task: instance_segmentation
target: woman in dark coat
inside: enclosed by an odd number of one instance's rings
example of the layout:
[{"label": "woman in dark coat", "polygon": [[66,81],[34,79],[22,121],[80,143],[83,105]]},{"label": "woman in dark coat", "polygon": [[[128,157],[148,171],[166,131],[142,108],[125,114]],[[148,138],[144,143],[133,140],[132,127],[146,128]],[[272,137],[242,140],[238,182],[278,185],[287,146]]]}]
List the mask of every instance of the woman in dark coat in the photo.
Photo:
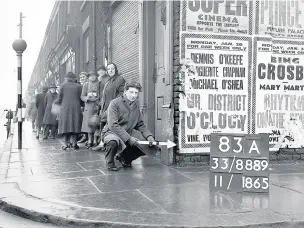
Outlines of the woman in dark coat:
[{"label": "woman in dark coat", "polygon": [[89,121],[92,116],[93,116],[95,107],[96,107],[98,99],[99,99],[99,83],[97,79],[97,73],[95,72],[90,72],[89,74],[89,78],[87,82],[85,82],[82,88],[81,100],[85,102],[85,105],[83,115],[83,119],[81,132],[88,133],[88,143],[87,147],[88,149],[92,147],[93,145],[93,139],[94,129],[89,126]]},{"label": "woman in dark coat", "polygon": [[76,138],[77,134],[81,133],[82,117],[81,104],[80,106],[81,100],[81,86],[76,81],[76,76],[72,72],[68,72],[65,77],[66,81],[60,87],[58,99],[55,103],[61,105],[61,110],[59,116],[59,133],[64,135],[65,141],[65,145],[61,146],[64,151],[69,147],[70,138],[72,142],[72,148],[77,149],[79,148],[76,142]]},{"label": "woman in dark coat", "polygon": [[[110,62],[107,66],[107,71],[108,79],[104,85],[103,91],[100,95],[101,99],[100,100],[100,109],[101,121],[100,132],[101,132],[107,121],[107,110],[109,105],[112,100],[118,97],[124,93],[125,79],[121,76],[119,75],[118,70],[116,64]],[[98,144],[96,147],[92,148],[92,150],[96,151],[101,149],[102,147],[103,149],[103,143],[101,139],[99,146]]]},{"label": "woman in dark coat", "polygon": [[42,89],[42,93],[36,95],[36,103],[35,103],[37,110],[37,115],[35,124],[37,128],[37,131],[36,138],[39,139],[39,134],[41,133],[41,129],[43,122],[44,115],[45,109],[44,99],[47,93],[48,89],[49,88],[44,86]]},{"label": "woman in dark coat", "polygon": [[[82,87],[83,87],[84,83],[87,82],[87,73],[85,72],[81,72],[79,75],[79,80],[80,78],[79,82]],[[79,139],[78,143],[83,143],[87,142],[87,137],[88,139],[87,133],[82,132],[82,137]],[[83,101],[81,103],[82,111],[83,113],[85,104]]]},{"label": "woman in dark coat", "polygon": [[49,130],[51,130],[51,138],[54,139],[55,139],[55,135],[57,128],[58,123],[57,125],[56,115],[55,115],[51,112],[53,103],[57,98],[58,95],[56,91],[57,86],[56,85],[52,85],[49,87],[50,91],[45,97],[44,104],[45,102],[45,112],[43,121],[44,127],[44,135],[43,139],[47,139],[49,134]]}]

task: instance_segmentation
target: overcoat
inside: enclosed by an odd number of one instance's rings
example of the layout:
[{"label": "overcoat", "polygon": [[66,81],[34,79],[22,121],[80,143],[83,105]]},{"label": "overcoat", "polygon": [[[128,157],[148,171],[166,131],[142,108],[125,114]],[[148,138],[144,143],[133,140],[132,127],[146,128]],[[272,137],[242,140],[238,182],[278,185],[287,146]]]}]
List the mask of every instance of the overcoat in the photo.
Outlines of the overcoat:
[{"label": "overcoat", "polygon": [[31,101],[30,101],[27,107],[27,114],[26,114],[28,117],[29,119],[30,117],[33,122],[36,118],[37,114],[37,109],[35,105],[35,100]]},{"label": "overcoat", "polygon": [[59,131],[60,134],[69,133],[80,133],[81,131],[82,120],[81,101],[81,85],[75,82],[69,81],[62,84],[61,84],[58,96],[58,100],[56,103],[60,105],[61,105],[61,110],[59,116],[59,123],[58,127]]},{"label": "overcoat", "polygon": [[38,129],[40,129],[43,123],[43,121],[45,110],[44,99],[47,93],[45,92],[41,93],[36,95],[36,105],[35,103],[37,110],[37,114],[36,121],[35,125],[36,125]]},{"label": "overcoat", "polygon": [[47,93],[44,100],[45,108],[45,112],[43,122],[43,124],[56,125],[57,125],[56,115],[52,114],[52,112],[51,111],[53,102],[57,99],[58,95],[56,92],[54,93]]},{"label": "overcoat", "polygon": [[[110,102],[107,113],[107,123],[102,132],[102,136],[104,143],[114,140],[119,144],[118,154],[126,148],[126,143],[130,138],[132,136],[141,140],[147,140],[148,136],[152,136],[152,133],[148,130],[143,121],[142,114],[140,113],[139,104],[137,100],[130,106],[128,101],[124,95],[122,95],[115,99]],[[151,147],[144,145],[140,145],[139,149],[145,154],[150,153],[155,153],[158,147]]]},{"label": "overcoat", "polygon": [[[84,132],[89,133],[93,133],[94,131],[95,130],[88,126],[91,116],[92,117],[94,113],[94,108],[96,107],[99,97],[99,83],[98,81],[96,82],[92,82],[96,85],[92,86],[92,88],[90,91],[89,84],[91,82],[85,82],[82,88],[81,99],[81,100],[85,102],[85,104],[83,114],[83,118],[82,127],[81,131]],[[96,92],[97,94],[97,100],[93,102],[94,101],[86,101],[87,96],[89,92]]]},{"label": "overcoat", "polygon": [[111,101],[116,98],[122,95],[124,91],[125,79],[121,76],[117,75],[113,75],[115,76],[111,77],[105,82],[103,90],[101,94],[100,95],[101,99],[100,100],[101,111],[100,109],[101,120],[104,122],[108,121],[107,120],[107,110]]}]

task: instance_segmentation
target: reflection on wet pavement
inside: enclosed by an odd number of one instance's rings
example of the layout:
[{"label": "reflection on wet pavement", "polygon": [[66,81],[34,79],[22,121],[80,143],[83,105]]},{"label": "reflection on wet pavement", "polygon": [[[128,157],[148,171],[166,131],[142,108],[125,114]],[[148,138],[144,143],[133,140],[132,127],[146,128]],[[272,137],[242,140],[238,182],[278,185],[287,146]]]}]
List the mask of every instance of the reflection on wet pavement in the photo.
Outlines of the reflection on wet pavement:
[{"label": "reflection on wet pavement", "polygon": [[132,169],[125,169],[121,167],[118,172],[111,172],[107,170],[103,152],[96,152],[85,149],[83,144],[79,151],[69,150],[63,151],[59,149],[62,143],[60,140],[35,140],[35,134],[31,132],[29,123],[25,123],[24,148],[21,152],[17,150],[16,138],[14,136],[12,152],[6,151],[2,154],[0,165],[0,182],[18,182],[22,190],[33,196],[67,202],[85,207],[89,207],[113,209],[125,211],[194,214],[204,214],[208,213],[225,214],[265,211],[265,215],[270,211],[278,213],[303,213],[304,197],[304,164],[271,165],[270,194],[213,192],[209,192],[209,167],[169,167],[159,163],[158,159],[145,156],[135,161]]}]

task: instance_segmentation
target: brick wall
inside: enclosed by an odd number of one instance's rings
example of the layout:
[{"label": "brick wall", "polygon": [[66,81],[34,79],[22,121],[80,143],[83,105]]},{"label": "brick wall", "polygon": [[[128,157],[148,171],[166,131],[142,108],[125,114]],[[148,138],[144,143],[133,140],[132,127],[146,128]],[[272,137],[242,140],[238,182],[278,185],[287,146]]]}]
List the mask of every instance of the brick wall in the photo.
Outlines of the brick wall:
[{"label": "brick wall", "polygon": [[174,30],[174,36],[173,34],[174,40],[173,44],[174,54],[174,69],[173,67],[174,75],[174,131],[174,141],[177,145],[174,152],[174,161],[175,165],[179,166],[194,165],[209,165],[209,155],[189,154],[180,154],[180,150],[178,144],[179,144],[178,139],[179,119],[180,115],[179,110],[179,94],[181,91],[181,81],[179,75],[179,68],[180,64],[179,57],[180,46],[179,42],[180,32],[180,1],[174,1],[174,19],[173,17],[174,22],[173,26]]}]

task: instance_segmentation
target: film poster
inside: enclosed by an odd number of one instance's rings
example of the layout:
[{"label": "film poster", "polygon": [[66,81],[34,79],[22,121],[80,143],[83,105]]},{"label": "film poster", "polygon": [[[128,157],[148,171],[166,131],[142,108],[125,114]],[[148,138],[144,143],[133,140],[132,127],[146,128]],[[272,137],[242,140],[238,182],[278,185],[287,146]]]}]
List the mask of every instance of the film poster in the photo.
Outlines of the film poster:
[{"label": "film poster", "polygon": [[256,9],[255,30],[255,34],[263,36],[269,36],[277,38],[300,39],[304,39],[304,0],[257,0],[255,2]]},{"label": "film poster", "polygon": [[270,148],[275,148],[277,144],[281,143],[280,138],[289,127],[290,120],[299,120],[300,125],[299,130],[304,129],[304,66],[304,41],[286,40],[261,37],[255,37],[254,42],[254,74],[257,77],[253,77],[253,116],[254,120],[253,125],[253,133],[270,133]]},{"label": "film poster", "polygon": [[198,33],[215,33],[228,34],[247,35],[252,34],[252,30],[253,24],[252,25],[253,11],[253,1],[244,0],[240,1],[220,0],[222,1],[214,0],[203,0],[199,1],[191,0],[181,0],[181,31],[193,32]]},{"label": "film poster", "polygon": [[193,69],[190,73],[184,74],[184,88],[185,94],[180,96],[180,146],[181,152],[210,152],[210,133],[214,132],[237,133],[241,133],[246,134],[250,132],[251,98],[251,77],[250,73],[251,53],[251,39],[248,37],[244,37],[224,35],[208,35],[189,33],[181,33],[181,59],[190,59]]}]

